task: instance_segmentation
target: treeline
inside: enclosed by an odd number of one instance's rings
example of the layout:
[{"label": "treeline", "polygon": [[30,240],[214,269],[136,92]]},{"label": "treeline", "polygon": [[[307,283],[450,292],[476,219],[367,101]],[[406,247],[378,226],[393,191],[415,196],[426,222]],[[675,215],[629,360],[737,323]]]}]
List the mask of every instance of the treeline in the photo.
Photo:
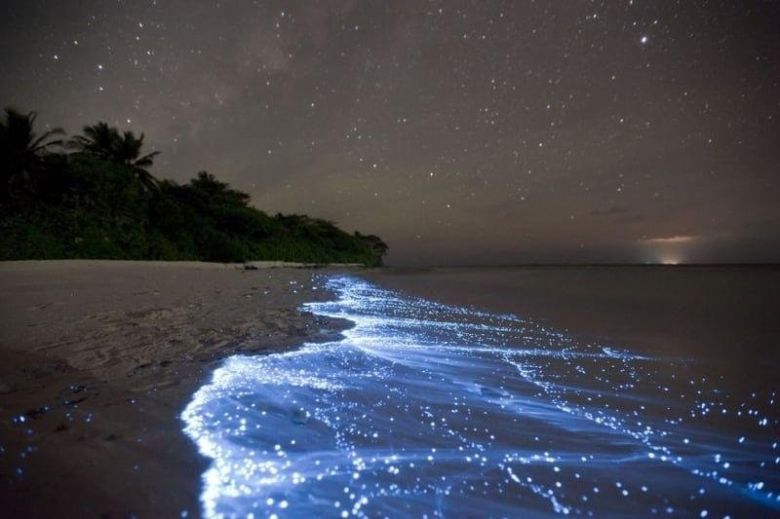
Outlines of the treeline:
[{"label": "treeline", "polygon": [[328,221],[301,215],[270,215],[249,205],[250,195],[233,189],[206,172],[200,172],[189,183],[181,185],[169,180],[159,181],[149,171],[158,152],[143,154],[144,136],[128,131],[123,132],[102,122],[84,128],[82,134],[67,140],[60,128],[38,135],[35,130],[35,113],[24,114],[7,108],[0,124],[0,260],[87,258],[91,259],[192,260],[231,262],[270,260],[324,263],[336,262],[359,263],[371,266],[380,265],[388,246],[374,235],[349,234]]}]

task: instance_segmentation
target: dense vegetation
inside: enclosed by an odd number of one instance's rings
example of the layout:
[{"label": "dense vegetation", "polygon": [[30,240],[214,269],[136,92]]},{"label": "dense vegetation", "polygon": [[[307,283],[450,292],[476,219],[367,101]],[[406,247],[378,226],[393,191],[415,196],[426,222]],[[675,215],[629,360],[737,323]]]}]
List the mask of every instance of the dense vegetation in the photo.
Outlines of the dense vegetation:
[{"label": "dense vegetation", "polygon": [[346,233],[328,221],[301,215],[270,215],[249,205],[250,197],[203,171],[184,186],[168,180],[159,181],[148,170],[158,152],[142,154],[144,136],[118,130],[104,123],[84,127],[83,134],[66,141],[60,129],[37,135],[34,128],[35,113],[25,114],[6,108],[4,120],[0,120],[0,260],[76,258],[190,260],[237,262],[256,260],[277,260],[307,262],[351,262],[379,266],[388,247],[376,236]]}]

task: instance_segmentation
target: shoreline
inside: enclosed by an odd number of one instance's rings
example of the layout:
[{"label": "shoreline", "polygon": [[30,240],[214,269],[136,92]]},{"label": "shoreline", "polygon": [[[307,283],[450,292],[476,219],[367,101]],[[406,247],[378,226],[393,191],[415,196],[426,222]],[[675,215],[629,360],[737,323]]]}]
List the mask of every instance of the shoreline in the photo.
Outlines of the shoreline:
[{"label": "shoreline", "polygon": [[23,270],[21,271],[42,270],[49,268],[61,268],[65,269],[78,268],[89,266],[100,266],[106,268],[121,268],[137,266],[142,266],[159,268],[163,267],[178,268],[192,268],[201,270],[216,269],[255,270],[284,268],[299,269],[363,269],[370,268],[358,263],[319,263],[276,261],[251,261],[236,263],[193,261],[136,260],[88,259],[58,259],[54,260],[16,260],[0,261],[0,271]]},{"label": "shoreline", "polygon": [[195,444],[183,433],[180,415],[195,390],[205,383],[222,360],[234,354],[263,354],[296,349],[305,343],[329,340],[350,326],[346,323],[298,312],[303,302],[322,300],[328,297],[310,269],[293,266],[264,265],[256,270],[228,264],[67,260],[0,263],[0,288],[6,297],[0,312],[0,500],[6,513],[34,517],[73,515],[110,517],[199,515],[200,476],[209,462],[198,454]]},{"label": "shoreline", "polygon": [[[714,361],[729,352],[710,351],[715,357],[687,360],[643,355],[634,348],[611,350],[560,330],[478,307],[448,306],[366,281],[363,275],[332,279],[329,284],[339,296],[335,301],[306,305],[316,315],[349,319],[356,324],[339,342],[301,350],[295,354],[232,358],[216,372],[213,381],[200,389],[185,412],[186,432],[214,462],[205,481],[203,507],[213,515],[315,517],[341,510],[371,516],[394,510],[417,516],[440,511],[476,517],[488,501],[497,514],[540,516],[571,512],[582,515],[651,515],[668,506],[675,514],[698,515],[705,509],[724,515],[762,516],[773,508],[757,501],[756,481],[765,482],[767,499],[774,497],[772,429],[777,423],[774,376],[765,372],[766,388],[752,371],[750,380],[724,373]],[[629,279],[647,288],[665,285],[656,277],[617,274],[617,280],[595,278],[583,293],[593,300],[599,322],[623,320],[630,300],[640,307],[658,305],[654,295],[631,288],[628,301],[616,298]],[[768,278],[736,279],[718,274],[716,279],[677,280],[676,297],[683,297],[693,330],[712,322],[698,320],[692,302],[709,299],[707,287],[754,293]],[[478,271],[427,285],[441,296],[472,298],[489,278]],[[505,304],[517,304],[524,293],[534,296],[528,279],[503,275]],[[556,303],[575,295],[565,289],[572,285],[569,274],[562,279],[544,278],[542,285],[554,289]],[[628,495],[641,492],[641,497],[623,500],[598,489],[612,481]],[[728,473],[728,486],[708,474],[738,460]],[[523,485],[518,473],[535,479],[536,485]],[[649,323],[640,333],[650,336],[658,323]],[[598,291],[608,291],[607,302],[596,297]],[[667,340],[678,334],[679,328],[666,331]],[[713,420],[706,406],[719,410]],[[521,280],[524,292],[511,287]]]}]

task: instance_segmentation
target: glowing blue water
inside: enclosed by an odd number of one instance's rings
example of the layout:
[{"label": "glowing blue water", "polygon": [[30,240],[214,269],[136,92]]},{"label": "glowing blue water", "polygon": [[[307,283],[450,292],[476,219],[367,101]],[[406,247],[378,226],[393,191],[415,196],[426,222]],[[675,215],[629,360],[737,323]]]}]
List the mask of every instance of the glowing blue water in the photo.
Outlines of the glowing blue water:
[{"label": "glowing blue water", "polygon": [[185,431],[212,462],[203,479],[202,501],[204,516],[382,517],[386,516],[531,517],[557,513],[605,516],[667,514],[700,517],[777,514],[780,509],[780,452],[777,441],[777,405],[774,393],[734,395],[711,383],[696,364],[640,357],[584,343],[513,316],[493,315],[401,296],[348,276],[327,281],[339,300],[304,305],[315,314],[352,320],[355,324],[338,343],[310,344],[298,351],[265,356],[228,358],[184,411]]}]

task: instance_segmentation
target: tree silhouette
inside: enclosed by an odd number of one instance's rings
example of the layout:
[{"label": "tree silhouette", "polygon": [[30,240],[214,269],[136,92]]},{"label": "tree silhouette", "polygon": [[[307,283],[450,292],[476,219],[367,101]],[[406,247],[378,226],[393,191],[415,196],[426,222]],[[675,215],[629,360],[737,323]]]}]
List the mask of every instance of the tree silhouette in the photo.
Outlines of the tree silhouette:
[{"label": "tree silhouette", "polygon": [[371,249],[374,254],[380,258],[386,254],[389,248],[388,246],[382,239],[375,235],[364,235],[356,231],[354,235]]},{"label": "tree silhouette", "polygon": [[388,246],[376,236],[344,232],[334,222],[301,214],[271,216],[250,204],[250,196],[202,170],[189,183],[180,185],[170,180],[158,182],[148,171],[158,153],[143,154],[144,135],[120,130],[102,121],[85,128],[66,143],[73,153],[49,149],[64,142],[55,138],[62,130],[35,133],[36,112],[25,114],[9,108],[0,113],[0,260],[85,258],[191,260],[236,262],[254,260],[278,260],[317,263],[346,262],[380,265]]},{"label": "tree silhouette", "polygon": [[75,137],[69,142],[70,146],[78,150],[127,167],[132,171],[146,190],[153,191],[158,189],[158,180],[147,170],[153,165],[154,159],[161,152],[155,151],[142,156],[141,152],[144,141],[144,133],[137,137],[132,131],[119,132],[115,127],[110,127],[106,122],[100,122],[96,124],[84,127],[83,134]]},{"label": "tree silhouette", "polygon": [[4,121],[0,121],[0,193],[0,201],[4,202],[8,200],[16,185],[28,178],[40,165],[42,158],[51,147],[62,145],[63,141],[52,137],[64,134],[64,130],[57,128],[47,131],[40,135],[35,134],[34,127],[37,116],[36,112],[31,112],[24,114],[11,108],[6,108]]},{"label": "tree silhouette", "polygon": [[116,150],[115,161],[125,165],[133,171],[143,186],[148,190],[156,190],[158,186],[158,181],[148,170],[153,164],[155,157],[161,153],[158,150],[144,155],[140,155],[144,140],[143,132],[139,137],[135,136],[132,131],[125,131],[116,142]]},{"label": "tree silhouette", "polygon": [[114,150],[116,141],[118,137],[117,129],[109,127],[107,123],[103,122],[99,122],[96,124],[83,127],[83,135],[76,136],[68,142],[69,146],[83,152],[108,160],[114,160]]},{"label": "tree silhouette", "polygon": [[195,178],[191,180],[189,184],[193,191],[207,200],[212,205],[220,204],[246,207],[250,200],[250,195],[230,188],[229,184],[217,180],[214,176],[205,171],[200,171]]}]

